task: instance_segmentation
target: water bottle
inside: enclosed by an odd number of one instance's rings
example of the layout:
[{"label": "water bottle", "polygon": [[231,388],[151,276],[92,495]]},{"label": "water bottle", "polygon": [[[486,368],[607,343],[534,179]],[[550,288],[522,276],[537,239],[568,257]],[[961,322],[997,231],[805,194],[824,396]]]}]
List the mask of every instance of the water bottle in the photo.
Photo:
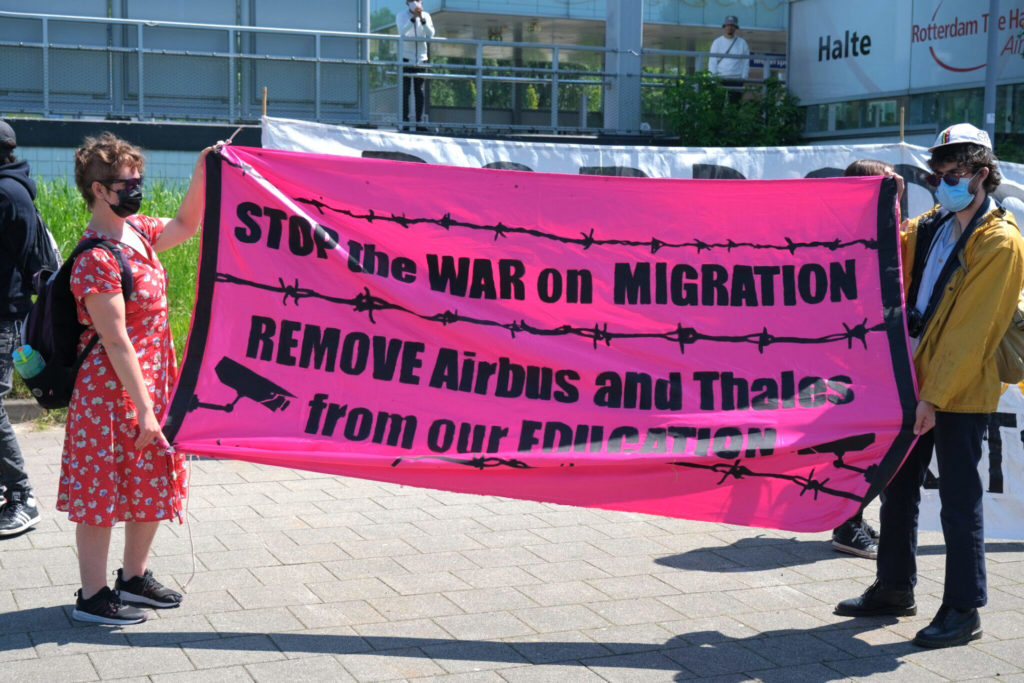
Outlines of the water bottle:
[{"label": "water bottle", "polygon": [[40,354],[28,344],[15,348],[13,354],[15,368],[23,379],[28,379],[37,375],[44,369],[45,362]]}]

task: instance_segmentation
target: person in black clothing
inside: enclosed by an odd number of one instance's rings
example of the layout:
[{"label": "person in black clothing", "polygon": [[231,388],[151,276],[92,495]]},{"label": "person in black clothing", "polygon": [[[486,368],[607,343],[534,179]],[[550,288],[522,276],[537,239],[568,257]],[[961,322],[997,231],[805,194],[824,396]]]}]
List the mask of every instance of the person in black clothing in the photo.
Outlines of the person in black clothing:
[{"label": "person in black clothing", "polygon": [[40,517],[25,468],[24,460],[2,399],[11,390],[14,367],[12,353],[20,343],[20,326],[31,305],[31,273],[24,272],[26,253],[32,243],[31,237],[37,225],[37,216],[33,201],[36,194],[35,182],[30,178],[28,162],[17,160],[13,152],[17,144],[15,133],[9,124],[0,119],[0,488],[4,489],[0,507],[0,538],[18,534],[37,524]]}]

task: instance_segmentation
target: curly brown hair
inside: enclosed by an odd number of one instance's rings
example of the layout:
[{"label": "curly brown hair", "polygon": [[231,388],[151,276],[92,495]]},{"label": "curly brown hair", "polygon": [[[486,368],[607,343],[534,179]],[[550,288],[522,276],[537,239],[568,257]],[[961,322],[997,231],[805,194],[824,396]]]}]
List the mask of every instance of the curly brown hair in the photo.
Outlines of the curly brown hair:
[{"label": "curly brown hair", "polygon": [[122,167],[127,167],[132,170],[137,170],[140,174],[144,171],[145,159],[141,149],[109,132],[104,132],[98,137],[87,137],[75,153],[75,183],[81,195],[90,208],[93,204],[96,198],[91,188],[93,182],[114,179]]},{"label": "curly brown hair", "polygon": [[992,194],[1001,183],[1002,177],[998,167],[998,160],[992,150],[980,145],[972,143],[962,143],[943,146],[934,150],[928,164],[933,169],[954,161],[958,168],[969,169],[973,174],[985,166],[989,169],[989,174],[982,184],[987,194]]},{"label": "curly brown hair", "polygon": [[861,159],[851,163],[844,171],[844,176],[867,176],[886,175],[893,172],[893,166],[889,163],[873,159]]}]

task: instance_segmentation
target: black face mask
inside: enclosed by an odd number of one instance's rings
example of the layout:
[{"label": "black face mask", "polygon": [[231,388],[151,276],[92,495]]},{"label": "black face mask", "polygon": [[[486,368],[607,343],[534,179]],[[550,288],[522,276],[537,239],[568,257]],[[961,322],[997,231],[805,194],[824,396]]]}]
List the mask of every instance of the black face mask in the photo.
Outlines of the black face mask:
[{"label": "black face mask", "polygon": [[120,218],[126,218],[137,213],[139,211],[143,197],[141,187],[137,186],[131,190],[123,189],[116,190],[118,200],[118,204],[109,204],[112,211]]}]

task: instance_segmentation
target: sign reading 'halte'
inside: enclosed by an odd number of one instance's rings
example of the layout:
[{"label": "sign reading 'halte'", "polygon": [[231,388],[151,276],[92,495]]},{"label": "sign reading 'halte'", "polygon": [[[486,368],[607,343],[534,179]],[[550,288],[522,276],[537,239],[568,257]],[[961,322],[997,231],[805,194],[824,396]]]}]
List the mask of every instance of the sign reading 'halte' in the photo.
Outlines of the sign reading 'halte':
[{"label": "sign reading 'halte'", "polygon": [[164,430],[184,451],[428,487],[761,526],[814,530],[833,527],[878,493],[910,446],[915,397],[901,306],[894,182],[873,178],[773,181],[653,180],[480,170],[231,147],[210,158],[198,294],[184,365]]}]

